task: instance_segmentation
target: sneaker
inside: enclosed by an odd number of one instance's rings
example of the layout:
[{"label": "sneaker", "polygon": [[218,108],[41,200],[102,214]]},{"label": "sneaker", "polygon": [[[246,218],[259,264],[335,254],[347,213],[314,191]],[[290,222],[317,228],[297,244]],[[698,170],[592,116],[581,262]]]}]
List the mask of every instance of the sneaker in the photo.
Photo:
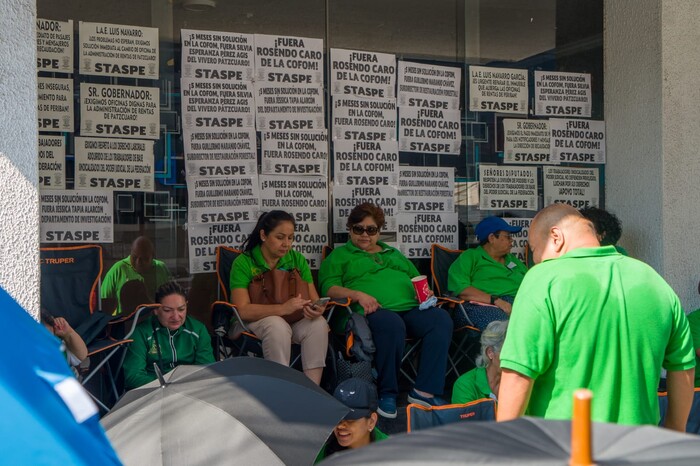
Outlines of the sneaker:
[{"label": "sneaker", "polygon": [[424,407],[429,408],[436,406],[441,406],[449,404],[445,400],[439,397],[435,396],[430,398],[424,397],[417,393],[415,389],[412,389],[407,398],[408,402],[420,405]]},{"label": "sneaker", "polygon": [[395,419],[397,416],[397,412],[396,397],[387,396],[379,398],[378,402],[378,406],[377,413],[385,418],[391,419]]}]

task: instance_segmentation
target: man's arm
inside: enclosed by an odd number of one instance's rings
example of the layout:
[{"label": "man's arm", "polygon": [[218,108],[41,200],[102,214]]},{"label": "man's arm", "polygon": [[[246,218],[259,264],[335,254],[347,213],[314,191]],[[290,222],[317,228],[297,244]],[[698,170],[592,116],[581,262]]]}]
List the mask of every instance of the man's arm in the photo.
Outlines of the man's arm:
[{"label": "man's arm", "polygon": [[515,419],[523,415],[528,404],[534,383],[534,380],[519,373],[508,369],[503,369],[501,377],[500,387],[498,395],[497,422],[506,421]]},{"label": "man's arm", "polygon": [[681,432],[685,432],[687,421],[693,401],[694,391],[694,380],[695,368],[681,371],[667,371],[667,378],[668,406],[664,427]]}]

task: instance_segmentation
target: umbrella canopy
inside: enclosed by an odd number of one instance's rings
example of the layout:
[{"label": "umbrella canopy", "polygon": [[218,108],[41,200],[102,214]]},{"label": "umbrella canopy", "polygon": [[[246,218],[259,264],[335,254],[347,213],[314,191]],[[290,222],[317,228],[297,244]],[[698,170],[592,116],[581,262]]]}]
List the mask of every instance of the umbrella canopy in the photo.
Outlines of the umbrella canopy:
[{"label": "umbrella canopy", "polygon": [[[567,421],[550,421],[538,418],[523,417],[510,422],[460,422],[444,426],[396,436],[364,448],[336,454],[328,458],[324,465],[345,465],[353,464],[374,465],[405,464],[436,465],[454,464],[519,465],[569,465],[571,436],[571,423]],[[683,434],[652,426],[629,426],[601,423],[593,423],[593,459],[597,465],[697,465],[700,460],[700,437],[692,435]]]},{"label": "umbrella canopy", "polygon": [[165,386],[156,381],[127,393],[102,421],[108,436],[125,464],[185,464],[310,465],[334,427],[348,413],[348,408],[323,391],[300,372],[279,364],[258,358],[239,357],[229,359],[206,366],[179,366],[164,376]]}]

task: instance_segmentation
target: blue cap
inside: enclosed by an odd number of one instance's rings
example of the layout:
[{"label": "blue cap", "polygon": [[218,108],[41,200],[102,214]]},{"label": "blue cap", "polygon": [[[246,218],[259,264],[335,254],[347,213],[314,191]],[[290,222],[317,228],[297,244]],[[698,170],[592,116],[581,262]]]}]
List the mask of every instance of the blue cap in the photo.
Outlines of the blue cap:
[{"label": "blue cap", "polygon": [[499,217],[493,216],[484,218],[476,227],[475,230],[478,242],[485,241],[491,233],[495,233],[499,231],[504,231],[512,233],[517,233],[521,231],[523,227],[509,225],[506,221]]},{"label": "blue cap", "polygon": [[350,412],[343,418],[350,421],[367,417],[378,409],[378,396],[376,387],[371,383],[359,378],[350,378],[340,383],[336,388],[334,394],[335,398],[350,408]]}]

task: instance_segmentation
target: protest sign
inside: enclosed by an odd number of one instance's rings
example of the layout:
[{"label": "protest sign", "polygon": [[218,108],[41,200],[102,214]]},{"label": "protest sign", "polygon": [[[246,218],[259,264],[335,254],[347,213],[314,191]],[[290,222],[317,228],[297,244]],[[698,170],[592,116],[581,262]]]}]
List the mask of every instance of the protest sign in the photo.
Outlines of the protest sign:
[{"label": "protest sign", "polygon": [[481,164],[479,168],[480,190],[480,210],[538,210],[538,196],[537,167],[515,166],[498,166]]},{"label": "protest sign", "polygon": [[395,95],[394,91],[396,82],[396,59],[394,54],[350,50],[331,48],[330,52],[331,58],[331,95],[338,95],[371,98],[394,99]]},{"label": "protest sign", "polygon": [[208,224],[189,223],[187,226],[189,257],[189,274],[216,272],[216,246],[227,246],[236,248],[240,248],[242,244],[247,238],[255,226],[255,222],[242,222],[240,223],[230,223]]},{"label": "protest sign", "polygon": [[211,177],[224,176],[257,175],[257,160],[255,130],[251,128],[199,128],[193,129],[183,128],[183,135],[186,171],[187,176]]},{"label": "protest sign", "polygon": [[40,234],[42,243],[113,243],[113,193],[103,191],[46,190],[41,190],[40,195]]},{"label": "protest sign", "polygon": [[340,232],[346,231],[346,226],[347,218],[354,207],[360,204],[367,202],[371,203],[382,208],[386,217],[386,224],[382,231],[396,231],[396,216],[398,213],[398,190],[396,186],[387,185],[372,186],[340,185],[336,184],[333,187],[333,231]]},{"label": "protest sign", "polygon": [[215,31],[205,31],[186,29],[181,29],[182,53],[182,78],[207,79],[233,82],[253,80],[254,60],[253,35]]},{"label": "protest sign", "polygon": [[335,181],[339,184],[348,184],[348,177],[361,176],[372,176],[387,178],[372,184],[391,185],[398,186],[398,170],[399,164],[398,145],[396,141],[361,141],[339,140],[334,142],[334,165]]},{"label": "protest sign", "polygon": [[210,178],[187,176],[188,198],[188,217],[190,223],[215,223],[250,222],[255,221],[259,205],[260,195],[257,176],[238,176]]},{"label": "protest sign", "polygon": [[605,122],[598,120],[560,119],[552,118],[550,122],[551,132],[551,147],[552,159],[555,163],[568,162],[595,164],[604,164],[606,159],[605,150]]},{"label": "protest sign", "polygon": [[142,27],[137,26],[87,22],[80,21],[79,26],[79,40],[80,74],[148,79],[158,80],[159,76],[159,39],[158,28]]},{"label": "protest sign", "polygon": [[420,258],[430,258],[430,249],[434,242],[450,249],[457,249],[459,240],[459,229],[458,214],[454,212],[412,213],[398,213],[397,220],[398,225],[397,234],[398,249],[409,259]]},{"label": "protest sign", "polygon": [[325,130],[307,131],[288,131],[281,130],[262,132],[262,174],[287,174],[327,176],[328,172],[328,157],[327,134]]},{"label": "protest sign", "polygon": [[154,188],[154,166],[153,141],[75,137],[75,189],[100,189],[118,191],[152,192]]},{"label": "protest sign", "polygon": [[44,71],[64,73],[73,73],[73,21],[69,20],[65,22],[39,18],[36,18],[36,25],[37,57],[37,71]]},{"label": "protest sign", "polygon": [[74,132],[73,84],[73,79],[49,78],[37,77],[38,97],[38,123],[39,131],[46,132]]},{"label": "protest sign", "polygon": [[318,130],[325,129],[325,119],[323,99],[323,89],[314,84],[292,86],[285,84],[255,82],[256,127],[259,131],[276,130]]},{"label": "protest sign", "polygon": [[511,236],[514,240],[512,245],[511,252],[513,254],[521,261],[527,265],[526,260],[526,250],[528,242],[529,232],[530,226],[533,219],[531,218],[503,218],[509,225],[523,228],[519,233],[511,233]]},{"label": "protest sign", "polygon": [[326,222],[297,222],[295,228],[295,240],[292,247],[306,258],[311,270],[319,270],[322,257],[323,246],[329,244],[328,225]]},{"label": "protest sign", "polygon": [[503,68],[496,68],[477,66],[469,66],[469,111],[485,111],[516,114],[528,114],[528,74],[526,70]]},{"label": "protest sign", "polygon": [[461,118],[459,110],[441,110],[413,107],[399,107],[399,129],[400,139],[399,150],[406,152],[436,153],[447,154],[459,154],[461,146]]},{"label": "protest sign", "polygon": [[52,189],[65,189],[65,140],[63,136],[51,136],[39,135],[38,141],[39,177],[39,185],[42,190],[45,188]]},{"label": "protest sign", "polygon": [[255,65],[256,81],[271,84],[299,85],[323,87],[323,39],[256,34],[254,38],[255,44]]},{"label": "protest sign", "polygon": [[400,198],[399,211],[411,213],[418,212],[454,212],[454,168],[426,167],[401,167],[399,171],[399,185],[398,194]]},{"label": "protest sign", "polygon": [[328,208],[328,178],[290,175],[260,175],[260,202],[262,211],[281,209],[291,213],[316,213],[319,222],[327,222]]},{"label": "protest sign", "polygon": [[550,131],[549,120],[503,119],[504,142],[504,163],[542,164],[551,163],[550,158]]},{"label": "protest sign", "polygon": [[578,209],[594,206],[599,206],[600,197],[599,194],[599,168],[550,167],[543,167],[544,171],[543,175],[544,207],[554,203],[566,203]]},{"label": "protest sign", "polygon": [[424,64],[404,61],[398,61],[398,102],[399,106],[445,110],[459,110],[460,106],[461,72],[460,68]]},{"label": "protest sign", "polygon": [[367,99],[351,97],[336,96],[333,100],[333,114],[332,118],[334,139],[345,139],[345,133],[357,130],[368,133],[382,131],[385,135],[385,140],[397,140],[396,125],[397,115],[395,99]]},{"label": "protest sign", "polygon": [[182,78],[181,83],[181,91],[183,122],[183,126],[189,128],[197,126],[197,122],[202,123],[198,117],[211,117],[220,119],[231,118],[244,121],[242,126],[249,127],[254,127],[255,123],[254,114],[253,84],[248,82],[224,81]]},{"label": "protest sign", "polygon": [[576,73],[541,71],[535,71],[535,115],[569,117],[591,117],[591,75],[586,73]]},{"label": "protest sign", "polygon": [[159,139],[160,124],[159,99],[159,88],[151,87],[108,85],[85,83],[80,83],[81,103],[81,135],[88,136],[114,137],[144,139]]}]

